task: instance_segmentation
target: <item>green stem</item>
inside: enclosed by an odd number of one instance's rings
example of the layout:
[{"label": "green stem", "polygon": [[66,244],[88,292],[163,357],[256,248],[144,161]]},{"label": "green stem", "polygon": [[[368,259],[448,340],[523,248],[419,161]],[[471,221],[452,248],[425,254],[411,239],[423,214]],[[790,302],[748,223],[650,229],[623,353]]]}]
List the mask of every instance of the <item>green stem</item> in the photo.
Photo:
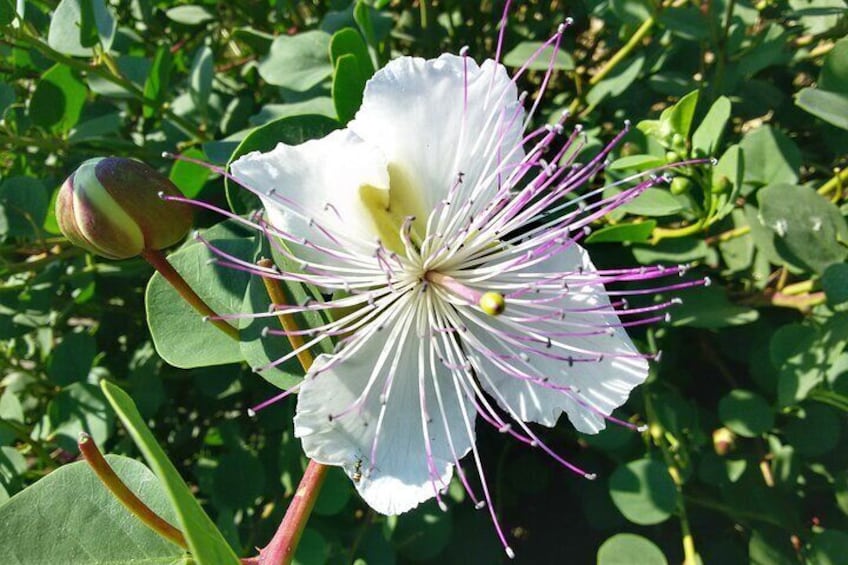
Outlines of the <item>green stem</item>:
[{"label": "green stem", "polygon": [[650,434],[656,445],[660,447],[668,472],[676,488],[676,499],[677,513],[681,528],[681,541],[684,553],[684,565],[695,565],[699,562],[688,517],[683,490],[683,482],[680,471],[668,446],[666,439],[667,432],[660,423],[653,406],[650,391],[644,393],[646,414],[649,424]]},{"label": "green stem", "polygon": [[840,170],[836,170],[834,176],[819,188],[817,192],[822,195],[827,195],[834,191],[834,196],[833,201],[836,202],[840,200],[844,192],[844,186],[848,181],[848,166],[844,169]]},{"label": "green stem", "polygon": [[158,250],[145,250],[140,255],[149,263],[166,279],[185,301],[206,318],[211,323],[234,340],[239,341],[239,333],[237,329],[225,321],[218,318],[218,314],[204,302],[173,267],[162,252]]},{"label": "green stem", "polygon": [[63,54],[53,49],[39,38],[22,31],[17,31],[15,38],[26,43],[46,57],[80,71],[96,75],[119,86],[131,94],[143,104],[149,106],[162,113],[186,133],[195,139],[201,141],[207,140],[207,136],[192,123],[162,105],[157,101],[147,97],[141,89],[133,83],[121,76],[115,74],[106,66],[92,66],[85,62]]},{"label": "green stem", "polygon": [[[615,67],[635,50],[650,31],[655,23],[656,19],[652,16],[643,22],[626,44],[614,54],[594,76],[592,76],[588,82],[589,87],[595,86],[609,74]],[[573,115],[583,102],[583,95],[573,101],[569,109]]]},{"label": "green stem", "polygon": [[163,519],[136,496],[116,474],[88,434],[81,432],[78,442],[79,448],[85,460],[103,484],[128,510],[148,527],[158,534],[184,549],[188,547],[185,538],[179,530]]},{"label": "green stem", "polygon": [[678,228],[665,228],[657,227],[652,232],[652,236],[650,241],[652,245],[657,245],[661,240],[671,238],[678,238],[685,237],[696,234],[706,227],[706,221],[702,219],[690,225]]},{"label": "green stem", "polygon": [[818,389],[814,389],[808,394],[807,398],[826,404],[848,413],[848,397],[845,396],[832,391]]}]

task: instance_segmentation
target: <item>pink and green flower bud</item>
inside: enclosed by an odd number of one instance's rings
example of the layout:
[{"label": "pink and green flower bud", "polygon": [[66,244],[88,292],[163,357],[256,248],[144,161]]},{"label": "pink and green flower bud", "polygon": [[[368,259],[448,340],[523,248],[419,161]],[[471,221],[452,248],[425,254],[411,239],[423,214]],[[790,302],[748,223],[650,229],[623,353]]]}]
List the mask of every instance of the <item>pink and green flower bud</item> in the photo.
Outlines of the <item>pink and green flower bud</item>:
[{"label": "pink and green flower bud", "polygon": [[187,204],[163,200],[162,195],[179,196],[180,192],[170,180],[146,164],[126,158],[109,157],[91,159],[83,163],[61,186],[56,202],[56,217],[62,233],[74,244],[96,254],[112,259],[123,259],[136,256],[145,251],[162,249],[173,245],[185,236],[192,224],[192,210]]}]

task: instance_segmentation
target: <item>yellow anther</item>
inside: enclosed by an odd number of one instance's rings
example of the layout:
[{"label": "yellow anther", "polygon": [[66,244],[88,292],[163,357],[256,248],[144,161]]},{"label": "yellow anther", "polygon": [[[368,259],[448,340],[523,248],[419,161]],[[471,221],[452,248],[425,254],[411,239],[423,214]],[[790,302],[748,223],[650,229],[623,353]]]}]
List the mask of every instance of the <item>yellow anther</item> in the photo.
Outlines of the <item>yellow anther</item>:
[{"label": "yellow anther", "polygon": [[488,291],[481,296],[478,304],[484,312],[492,316],[496,316],[504,312],[506,304],[504,296],[498,292]]}]

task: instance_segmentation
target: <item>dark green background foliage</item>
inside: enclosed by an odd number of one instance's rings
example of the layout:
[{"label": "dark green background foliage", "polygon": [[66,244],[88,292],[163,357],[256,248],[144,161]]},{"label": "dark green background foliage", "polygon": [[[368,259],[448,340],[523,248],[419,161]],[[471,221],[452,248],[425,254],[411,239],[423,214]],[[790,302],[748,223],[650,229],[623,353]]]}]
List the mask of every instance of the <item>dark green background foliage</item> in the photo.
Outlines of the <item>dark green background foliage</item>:
[{"label": "dark green background foliage", "polygon": [[[848,227],[845,222],[848,138],[848,23],[845,0],[719,0],[663,2],[648,0],[517,1],[510,15],[504,61],[513,70],[570,15],[575,23],[566,33],[538,122],[554,120],[568,107],[587,128],[586,160],[629,119],[634,125],[599,184],[682,159],[715,157],[716,166],[679,168],[671,185],[658,187],[596,224],[587,244],[597,265],[691,264],[690,276],[710,276],[711,287],[677,293],[684,300],[667,323],[631,332],[644,351],[663,350],[662,361],[618,414],[650,427],[644,434],[614,427],[594,437],[576,434],[567,423],[539,433],[563,455],[600,475],[596,482],[579,479],[536,452],[480,425],[479,440],[499,511],[521,563],[680,563],[687,547],[705,563],[843,563],[848,551],[848,317]],[[59,235],[50,203],[63,179],[88,157],[114,154],[142,159],[169,175],[184,193],[246,214],[256,202],[202,167],[161,158],[163,149],[222,165],[248,150],[320,137],[355,115],[366,79],[389,59],[400,54],[431,56],[466,45],[478,61],[493,54],[502,2],[240,0],[177,5],[158,1],[48,0],[18,2],[25,14],[16,17],[13,0],[0,0],[0,349],[0,562],[78,562],[97,563],[145,556],[152,563],[182,563],[182,551],[150,535],[104,495],[77,457],[76,436],[84,429],[108,452],[138,459],[143,452],[161,484],[140,464],[117,456],[112,462],[129,483],[167,516],[198,516],[186,499],[188,491],[138,433],[146,423],[224,537],[198,517],[193,537],[212,536],[207,555],[249,555],[271,537],[306,463],[292,434],[292,401],[280,403],[250,419],[245,409],[300,378],[295,362],[259,376],[250,370],[287,351],[284,342],[261,339],[259,328],[245,323],[239,347],[196,318],[142,260],[107,262],[74,249]],[[342,473],[332,470],[298,552],[298,563],[485,563],[505,560],[485,512],[476,512],[456,487],[447,514],[430,504],[395,519],[378,516],[363,505]],[[256,279],[208,264],[206,248],[190,240],[171,259],[214,307],[228,312],[264,308],[268,301]],[[195,223],[218,245],[249,260],[269,252],[258,237],[202,212]],[[543,76],[536,63],[520,85],[534,93]],[[129,391],[139,413],[112,386],[105,397],[97,383],[104,379]],[[66,511],[71,503],[91,513]]]}]

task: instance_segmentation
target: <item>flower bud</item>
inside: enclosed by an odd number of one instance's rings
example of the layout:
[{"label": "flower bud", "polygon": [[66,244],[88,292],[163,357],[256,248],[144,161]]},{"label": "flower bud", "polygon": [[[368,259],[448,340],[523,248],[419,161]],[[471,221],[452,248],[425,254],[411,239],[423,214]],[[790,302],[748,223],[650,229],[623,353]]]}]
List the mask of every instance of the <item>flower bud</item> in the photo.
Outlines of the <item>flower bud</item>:
[{"label": "flower bud", "polygon": [[691,181],[684,177],[675,177],[672,181],[670,187],[670,192],[675,195],[683,194],[688,192],[692,185]]},{"label": "flower bud", "polygon": [[112,259],[123,259],[136,256],[146,250],[158,250],[172,245],[185,236],[192,224],[192,209],[187,204],[163,200],[159,194],[178,196],[180,192],[169,179],[142,162],[118,157],[88,159],[64,182],[59,191],[56,202],[56,217],[62,233],[74,244],[96,254]]},{"label": "flower bud", "polygon": [[722,427],[713,431],[712,437],[714,450],[717,455],[721,456],[725,456],[735,448],[735,443],[736,437],[734,433],[726,427]]}]

